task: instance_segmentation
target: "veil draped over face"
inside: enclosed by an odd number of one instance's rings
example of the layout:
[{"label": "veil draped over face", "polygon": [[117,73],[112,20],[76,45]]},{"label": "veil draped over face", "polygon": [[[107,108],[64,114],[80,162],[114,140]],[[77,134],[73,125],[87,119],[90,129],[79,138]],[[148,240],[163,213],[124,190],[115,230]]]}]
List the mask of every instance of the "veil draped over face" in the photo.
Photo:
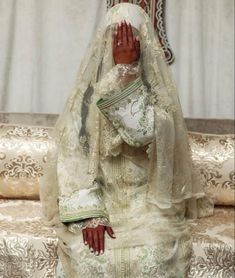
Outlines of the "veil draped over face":
[{"label": "veil draped over face", "polygon": [[[64,172],[62,167],[58,173],[59,191],[57,186],[53,186],[50,192],[46,189],[42,194],[47,201],[57,200],[58,196],[71,194],[77,190],[77,184],[81,188],[88,188],[98,176],[100,132],[100,113],[96,105],[97,101],[115,87],[121,86],[117,79],[124,71],[122,65],[114,65],[112,50],[112,37],[115,24],[124,18],[134,26],[134,33],[139,35],[141,48],[141,56],[138,67],[138,72],[144,83],[149,89],[149,99],[154,107],[155,138],[148,146],[146,151],[150,161],[148,176],[148,189],[146,201],[156,205],[162,209],[171,207],[172,203],[178,203],[185,199],[189,200],[188,204],[194,208],[191,212],[196,213],[196,206],[197,200],[205,195],[201,183],[197,179],[199,175],[193,170],[192,156],[188,138],[187,130],[176,88],[169,66],[166,64],[164,54],[151,22],[144,10],[137,5],[126,3],[116,5],[108,11],[101,23],[90,45],[79,69],[76,85],[68,100],[64,111],[61,115],[55,127],[55,137],[59,152],[63,158],[63,165],[69,165]],[[107,155],[111,155],[110,149],[119,147],[123,142],[115,129],[110,126],[109,140],[107,140]],[[49,154],[51,168],[53,163],[60,165],[60,157],[52,159]],[[47,218],[52,218],[54,212],[46,210]],[[48,183],[52,183],[53,177],[49,177]]]}]

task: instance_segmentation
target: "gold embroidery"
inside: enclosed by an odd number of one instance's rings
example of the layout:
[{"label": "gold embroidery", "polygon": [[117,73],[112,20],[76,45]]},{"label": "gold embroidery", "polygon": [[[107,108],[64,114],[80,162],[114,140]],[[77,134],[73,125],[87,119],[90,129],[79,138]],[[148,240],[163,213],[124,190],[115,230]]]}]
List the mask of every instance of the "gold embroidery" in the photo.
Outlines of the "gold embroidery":
[{"label": "gold embroidery", "polygon": [[227,188],[225,189],[229,188],[234,190],[235,188],[235,171],[231,171],[229,174],[229,180],[222,183],[222,188]]},{"label": "gold embroidery", "polygon": [[233,220],[235,216],[235,212],[233,208],[228,206],[225,208],[221,207],[221,208],[216,207],[214,215],[210,217],[201,218],[196,220],[196,221],[191,224],[192,231],[192,236],[194,240],[194,243],[200,244],[205,242],[208,243],[208,242],[212,244],[219,243],[219,244],[224,243],[223,238],[219,237],[219,233],[211,233],[210,235],[210,231],[214,229],[214,227],[217,227],[218,232],[220,226],[223,231],[225,228],[229,228],[234,225],[233,224]]},{"label": "gold embroidery", "polygon": [[58,241],[55,232],[52,228],[46,227],[41,218],[41,206],[40,201],[18,200],[4,200],[0,199],[0,261],[0,277],[9,278],[18,277],[22,278],[35,277],[55,277],[55,270],[58,260],[57,251]]},{"label": "gold embroidery", "polygon": [[194,139],[195,144],[196,144],[201,147],[204,147],[208,145],[211,140],[212,139],[208,136],[207,136],[200,134],[190,134],[190,135],[192,139],[193,141]]},{"label": "gold embroidery", "polygon": [[[45,128],[41,128],[22,126],[17,126],[13,127],[10,127],[12,128],[8,129],[4,137],[15,137],[15,138],[19,137],[23,137],[38,138],[48,139],[52,137],[50,136],[49,135],[48,130]],[[0,128],[1,128],[5,126],[1,126]]]},{"label": "gold embroidery", "polygon": [[32,199],[39,198],[39,186],[40,178],[44,175],[47,161],[46,156],[47,152],[55,149],[54,142],[50,134],[53,128],[36,127],[16,125],[0,124],[0,196],[7,198],[23,198]]},{"label": "gold embroidery", "polygon": [[14,237],[16,238],[7,237],[0,240],[0,275],[2,274],[5,276],[0,276],[6,278],[19,277],[23,278],[34,277],[34,275],[40,271],[44,277],[55,277],[55,268],[57,264],[58,260],[57,255],[57,239],[48,239],[43,242],[41,249],[37,249],[30,241],[29,239]]},{"label": "gold embroidery", "polygon": [[200,277],[211,277],[215,278],[230,277],[234,277],[235,271],[234,262],[235,258],[235,254],[232,248],[233,247],[220,245],[219,247],[211,244],[207,247],[203,247],[204,256],[193,256],[190,263],[190,270],[188,274],[188,278],[195,277],[199,278]]},{"label": "gold embroidery", "polygon": [[43,176],[43,168],[36,160],[32,159],[29,155],[25,154],[24,154],[12,159],[11,159],[9,163],[4,164],[4,168],[6,169],[0,172],[0,176],[8,178],[37,178]]},{"label": "gold embroidery", "polygon": [[234,205],[235,197],[234,191],[235,187],[234,157],[234,142],[235,138],[234,135],[205,134],[201,133],[193,132],[189,132],[189,141],[191,146],[193,163],[199,179],[201,184],[203,184],[206,192],[208,196],[212,198],[215,204],[225,205],[224,204],[230,205]]}]

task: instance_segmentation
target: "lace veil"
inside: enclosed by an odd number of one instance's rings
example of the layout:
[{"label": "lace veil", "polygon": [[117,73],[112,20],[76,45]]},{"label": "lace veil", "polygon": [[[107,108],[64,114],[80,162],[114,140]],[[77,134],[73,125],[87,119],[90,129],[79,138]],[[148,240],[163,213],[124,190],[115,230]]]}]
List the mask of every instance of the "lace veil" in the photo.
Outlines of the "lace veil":
[{"label": "lace veil", "polygon": [[[198,175],[193,171],[192,156],[189,144],[187,130],[176,88],[169,66],[165,62],[164,54],[148,15],[137,4],[121,3],[110,9],[100,24],[83,60],[79,70],[76,85],[67,102],[65,108],[58,121],[55,128],[55,136],[59,150],[63,155],[64,164],[68,164],[67,175],[63,174],[63,168],[58,172],[60,185],[60,193],[57,186],[50,187],[52,191],[42,190],[42,197],[48,205],[44,205],[44,210],[50,220],[59,210],[48,210],[54,197],[54,204],[60,194],[68,195],[75,191],[78,183],[81,188],[85,188],[97,178],[99,158],[100,122],[100,114],[96,105],[101,96],[116,87],[121,86],[118,82],[118,76],[126,70],[120,65],[114,66],[112,51],[112,36],[115,24],[123,19],[131,23],[134,28],[134,32],[140,37],[141,51],[141,58],[139,62],[138,72],[149,90],[149,99],[154,106],[155,116],[155,139],[148,145],[147,153],[151,162],[148,175],[148,191],[146,201],[156,205],[161,208],[170,208],[172,203],[176,203],[186,199],[194,198],[189,203],[195,207],[195,200],[204,196],[204,192],[201,183],[196,181]],[[116,131],[110,127],[110,137],[116,142],[123,143]],[[49,154],[48,158],[50,162],[49,167],[53,168],[56,162],[60,165],[60,160]],[[52,179],[56,182],[55,175]]]}]

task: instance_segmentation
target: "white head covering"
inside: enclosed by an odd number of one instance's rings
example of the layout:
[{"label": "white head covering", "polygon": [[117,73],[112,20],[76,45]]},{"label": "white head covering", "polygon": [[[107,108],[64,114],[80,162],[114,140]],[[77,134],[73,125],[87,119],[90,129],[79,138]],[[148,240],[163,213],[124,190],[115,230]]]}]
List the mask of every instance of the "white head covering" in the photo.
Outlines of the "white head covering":
[{"label": "white head covering", "polygon": [[134,27],[138,30],[143,22],[143,16],[142,9],[137,5],[136,5],[129,3],[123,3],[119,5],[118,12],[113,13],[112,9],[110,9],[107,13],[105,17],[105,23],[106,27],[113,24],[121,22],[122,20],[126,20],[126,22],[128,22]]}]

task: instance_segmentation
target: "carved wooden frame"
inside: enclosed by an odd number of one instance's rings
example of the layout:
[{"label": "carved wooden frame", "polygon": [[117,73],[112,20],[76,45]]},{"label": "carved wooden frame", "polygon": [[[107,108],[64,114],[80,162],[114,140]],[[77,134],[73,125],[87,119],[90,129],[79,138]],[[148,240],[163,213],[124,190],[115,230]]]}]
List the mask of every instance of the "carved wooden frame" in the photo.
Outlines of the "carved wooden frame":
[{"label": "carved wooden frame", "polygon": [[169,64],[173,63],[174,59],[174,55],[171,48],[166,34],[165,25],[165,18],[164,14],[165,10],[165,0],[106,0],[107,6],[107,10],[116,4],[123,2],[128,2],[140,5],[146,12],[149,15],[152,22],[156,31],[157,36],[164,51],[167,63]]}]

